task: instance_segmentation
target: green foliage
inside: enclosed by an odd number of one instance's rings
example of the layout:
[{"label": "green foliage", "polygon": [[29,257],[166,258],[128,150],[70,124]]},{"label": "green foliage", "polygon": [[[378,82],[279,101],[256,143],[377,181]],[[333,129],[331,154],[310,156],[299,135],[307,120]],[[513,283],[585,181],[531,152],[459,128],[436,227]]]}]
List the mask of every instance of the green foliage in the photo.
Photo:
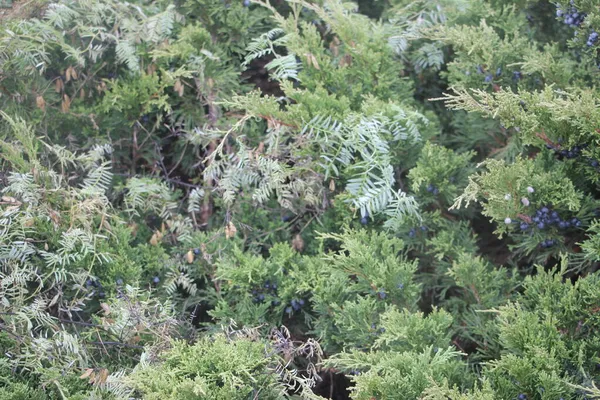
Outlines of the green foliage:
[{"label": "green foliage", "polygon": [[598,59],[600,16],[596,1],[414,0],[349,1],[335,0],[213,0],[140,1],[59,0],[44,2],[30,16],[27,6],[0,10],[0,348],[0,399],[325,399],[582,399],[599,397],[600,301],[598,290],[600,251]]},{"label": "green foliage", "polygon": [[[318,348],[313,348],[314,343],[307,343],[300,347],[288,341],[284,332],[276,331],[272,341],[261,340],[254,331],[236,331],[201,339],[192,345],[181,341],[172,342],[169,349],[159,354],[146,354],[131,376],[124,381],[136,391],[137,395],[147,399],[245,399],[258,396],[265,399],[285,399],[286,387],[305,389],[310,378],[299,378],[285,370],[284,357],[288,359],[303,352],[312,353],[318,358]],[[318,399],[318,396],[308,395],[307,398]]]}]

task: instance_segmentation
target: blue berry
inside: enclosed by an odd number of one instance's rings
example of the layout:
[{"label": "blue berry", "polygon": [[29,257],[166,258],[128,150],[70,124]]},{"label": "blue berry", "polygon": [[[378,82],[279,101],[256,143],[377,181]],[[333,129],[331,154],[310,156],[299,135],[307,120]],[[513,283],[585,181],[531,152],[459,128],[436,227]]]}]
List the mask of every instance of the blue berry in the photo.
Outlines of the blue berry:
[{"label": "blue berry", "polygon": [[525,394],[521,393],[520,395],[519,393],[518,400],[526,400],[527,398],[527,396]]},{"label": "blue berry", "polygon": [[368,223],[368,217],[362,217],[360,221],[361,224],[363,225],[367,225]]},{"label": "blue berry", "polygon": [[596,160],[592,160],[590,164],[591,166],[595,168],[599,166],[599,162]]},{"label": "blue berry", "polygon": [[429,192],[433,192],[435,188],[435,186],[431,184],[428,184],[427,188],[425,189]]},{"label": "blue berry", "polygon": [[120,279],[117,279],[116,283],[118,286],[122,286],[123,284],[123,280],[119,278]]},{"label": "blue berry", "polygon": [[258,298],[259,301],[263,301],[265,299],[265,295],[263,294],[259,294],[257,298]]},{"label": "blue berry", "polygon": [[153,283],[156,284],[158,284],[160,282],[160,278],[157,276],[156,275],[153,279]]},{"label": "blue berry", "polygon": [[200,249],[196,248],[193,250],[193,251],[195,255],[199,255],[200,253]]},{"label": "blue berry", "polygon": [[291,305],[294,310],[296,311],[300,310],[301,306],[298,302],[298,301],[294,299],[294,300],[291,301]]},{"label": "blue berry", "polygon": [[397,288],[399,289],[403,289],[404,287],[403,283],[398,283]]},{"label": "blue berry", "polygon": [[542,207],[541,210],[542,213],[547,214],[549,211],[550,210],[546,207]]},{"label": "blue berry", "polygon": [[278,300],[272,300],[271,303],[273,306],[278,306],[280,303],[280,301]]},{"label": "blue berry", "polygon": [[243,6],[246,7],[248,7],[250,4],[250,0],[244,0],[243,2]]},{"label": "blue berry", "polygon": [[410,228],[412,229],[409,232],[409,237],[411,237],[411,238],[415,237],[416,233],[416,230],[414,228]]},{"label": "blue berry", "polygon": [[290,221],[291,217],[292,216],[286,215],[285,215],[281,217],[282,222],[286,222]]},{"label": "blue berry", "polygon": [[429,229],[427,227],[423,225],[424,226],[420,226],[421,231],[425,232]]},{"label": "blue berry", "polygon": [[559,223],[559,227],[560,229],[564,229],[568,226],[566,222],[564,221],[560,221]]},{"label": "blue berry", "polygon": [[520,225],[520,229],[524,231],[528,229],[529,228],[529,224],[525,223],[521,223]]},{"label": "blue berry", "polygon": [[292,312],[292,307],[289,307],[289,306],[285,308],[285,312],[288,314],[291,314]]},{"label": "blue berry", "polygon": [[496,72],[496,76],[501,76],[502,72],[502,70],[499,66],[499,68],[497,68]]},{"label": "blue berry", "polygon": [[538,228],[540,229],[544,229],[545,225],[544,222],[539,222],[537,225]]},{"label": "blue berry", "polygon": [[488,76],[487,74],[484,80],[487,84],[488,83],[492,82],[493,78],[492,75],[488,74]]},{"label": "blue berry", "polygon": [[595,43],[597,42],[599,36],[597,32],[593,31],[591,32],[588,38],[587,44],[589,48],[590,47]]},{"label": "blue berry", "polygon": [[434,196],[435,195],[438,195],[439,193],[438,187],[437,189],[436,187],[433,191]]},{"label": "blue berry", "polygon": [[378,295],[380,299],[385,299],[386,295],[386,292],[382,289],[381,288],[378,292]]},{"label": "blue berry", "polygon": [[303,299],[299,299],[298,302],[299,305],[302,306],[306,303],[305,302]]}]

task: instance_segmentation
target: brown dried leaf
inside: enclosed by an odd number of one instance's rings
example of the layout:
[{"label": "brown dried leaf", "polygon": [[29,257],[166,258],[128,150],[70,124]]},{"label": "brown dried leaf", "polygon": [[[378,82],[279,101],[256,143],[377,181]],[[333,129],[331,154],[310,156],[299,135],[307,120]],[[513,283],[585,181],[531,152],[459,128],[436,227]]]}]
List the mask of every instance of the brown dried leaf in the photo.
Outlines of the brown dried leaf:
[{"label": "brown dried leaf", "polygon": [[234,224],[230,221],[225,228],[225,235],[227,239],[233,238],[235,235],[237,231],[237,229]]},{"label": "brown dried leaf", "polygon": [[329,190],[332,192],[334,192],[336,188],[336,187],[335,183],[333,179],[331,179],[329,183]]},{"label": "brown dried leaf", "polygon": [[150,244],[154,246],[157,246],[162,239],[163,235],[160,231],[156,231],[152,236],[150,240]]},{"label": "brown dried leaf", "polygon": [[2,203],[6,203],[14,205],[20,206],[22,203],[13,197],[9,196],[2,196],[1,199]]},{"label": "brown dried leaf", "polygon": [[67,113],[68,112],[70,108],[71,100],[67,94],[63,94],[63,99],[61,105],[61,109],[63,113]]},{"label": "brown dried leaf", "polygon": [[194,262],[194,254],[192,250],[189,250],[186,255],[186,259],[189,264],[190,262],[190,264]]},{"label": "brown dried leaf", "polygon": [[178,93],[180,97],[183,96],[184,90],[184,86],[179,79],[175,82],[174,86],[174,90]]},{"label": "brown dried leaf", "polygon": [[300,234],[297,234],[292,241],[292,248],[295,250],[301,253],[304,247],[304,242]]},{"label": "brown dried leaf", "polygon": [[103,310],[105,314],[105,315],[109,315],[111,311],[110,306],[106,303],[101,303],[100,305]]},{"label": "brown dried leaf", "polygon": [[340,67],[349,66],[353,65],[352,64],[352,56],[348,54],[346,54],[341,58],[339,63]]},{"label": "brown dried leaf", "polygon": [[100,370],[100,371],[98,379],[97,378],[96,383],[105,383],[108,377],[109,373],[107,369],[104,368]]},{"label": "brown dried leaf", "polygon": [[46,102],[45,102],[44,98],[40,95],[39,94],[36,98],[36,104],[37,108],[42,109],[40,110],[45,111]]},{"label": "brown dried leaf", "polygon": [[318,70],[320,70],[320,68],[317,60],[315,56],[311,53],[307,53],[306,55],[307,59],[307,64],[312,66]]},{"label": "brown dried leaf", "polygon": [[92,374],[93,370],[92,368],[87,368],[84,373],[80,376],[80,379],[84,379],[88,378]]},{"label": "brown dried leaf", "polygon": [[60,93],[64,88],[64,86],[63,82],[61,78],[57,78],[55,82],[55,89],[56,93]]}]

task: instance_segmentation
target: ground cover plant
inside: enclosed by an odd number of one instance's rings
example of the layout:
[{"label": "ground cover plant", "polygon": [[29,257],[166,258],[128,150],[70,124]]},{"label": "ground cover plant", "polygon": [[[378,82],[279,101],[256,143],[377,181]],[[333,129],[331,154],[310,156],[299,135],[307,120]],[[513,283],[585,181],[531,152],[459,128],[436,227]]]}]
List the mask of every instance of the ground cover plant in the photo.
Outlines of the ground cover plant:
[{"label": "ground cover plant", "polygon": [[132,0],[12,0],[0,8],[0,350],[0,399],[354,399],[358,400],[411,399],[600,399],[600,100],[600,3],[595,0],[358,0]]}]

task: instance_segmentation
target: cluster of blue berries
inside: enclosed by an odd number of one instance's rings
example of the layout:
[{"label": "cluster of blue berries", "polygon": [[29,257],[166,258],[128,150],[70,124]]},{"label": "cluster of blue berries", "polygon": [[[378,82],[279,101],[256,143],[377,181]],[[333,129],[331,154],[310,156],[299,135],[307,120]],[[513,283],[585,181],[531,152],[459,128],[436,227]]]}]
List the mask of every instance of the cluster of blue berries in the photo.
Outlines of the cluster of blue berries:
[{"label": "cluster of blue berries", "polygon": [[543,248],[549,248],[555,245],[556,243],[557,242],[553,239],[546,239],[540,243],[540,246]]},{"label": "cluster of blue berries", "polygon": [[[557,211],[553,210],[550,206],[543,206],[534,212],[531,216],[522,217],[518,227],[524,232],[536,229],[541,231],[551,228],[553,226],[563,230],[573,227],[580,227],[582,224],[580,220],[574,217],[569,219],[565,219],[561,218]],[[556,239],[546,239],[539,244],[543,248],[549,248],[558,243]],[[509,217],[505,221],[507,224],[512,222]]]},{"label": "cluster of blue berries", "polygon": [[417,234],[418,230],[423,231],[421,232],[425,232],[429,229],[424,225],[421,226],[415,229],[414,227],[410,229],[409,233],[409,237],[414,238]]},{"label": "cluster of blue berries", "polygon": [[560,6],[557,6],[557,10],[556,13],[557,17],[563,18],[563,22],[571,27],[576,27],[580,26],[583,22],[586,16],[586,14],[578,11],[574,6],[574,1],[572,0],[570,1],[571,6],[567,10],[563,10]]},{"label": "cluster of blue berries", "polygon": [[531,224],[525,221],[521,222],[520,225],[521,230],[525,231],[531,228],[536,227],[541,230],[543,230],[552,226],[556,226],[560,229],[566,229],[572,227],[581,227],[581,222],[578,218],[564,219],[561,218],[557,211],[552,210],[550,206],[543,206],[530,216]]},{"label": "cluster of blue berries", "polygon": [[[487,73],[484,79],[485,83],[490,83],[493,81],[494,75],[490,72],[488,73]],[[483,66],[479,65],[476,68],[477,73],[480,74],[484,74],[485,72]],[[499,67],[496,69],[495,76],[499,78],[502,74],[502,69],[503,68]]]},{"label": "cluster of blue berries", "polygon": [[[579,144],[567,149],[561,148],[559,144],[552,144],[549,143],[545,145],[549,149],[553,150],[559,158],[574,159],[579,158],[582,154],[582,150],[588,147],[588,144]],[[590,166],[596,168],[600,167],[600,163],[598,160],[588,157],[587,160]],[[559,143],[563,140],[559,139]]]},{"label": "cluster of blue berries", "polygon": [[[387,296],[387,294],[384,288],[379,288],[378,290],[373,293],[379,297],[379,299],[384,300]],[[398,283],[397,286],[398,289],[401,290],[404,288],[404,284],[402,283]]]},{"label": "cluster of blue berries", "polygon": [[438,195],[439,193],[439,189],[437,187],[430,183],[426,188],[427,192],[429,192],[433,194],[434,195]]},{"label": "cluster of blue berries", "polygon": [[[581,156],[582,150],[586,148],[587,144],[576,145],[570,148],[561,148],[560,144],[556,144],[547,143],[546,146],[549,149],[553,150],[559,157],[563,157],[569,159],[573,159]],[[559,139],[559,143],[563,141]]]},{"label": "cluster of blue berries", "polygon": [[385,328],[382,327],[378,328],[376,327],[378,326],[374,323],[371,324],[371,329],[373,330],[376,335],[378,335],[385,332]]},{"label": "cluster of blue berries", "polygon": [[290,305],[285,308],[285,312],[288,314],[292,314],[293,311],[298,311],[305,305],[305,301],[302,299],[292,299],[290,303]]},{"label": "cluster of blue berries", "polygon": [[91,289],[92,290],[91,294],[93,295],[91,296],[96,296],[101,299],[105,297],[105,293],[103,289],[103,287],[100,281],[95,279],[87,279],[85,285],[87,289]]},{"label": "cluster of blue berries", "polygon": [[588,37],[588,39],[586,43],[588,47],[590,47],[592,46],[598,41],[599,35],[597,32],[593,31],[592,31]]},{"label": "cluster of blue berries", "polygon": [[512,78],[514,81],[518,81],[521,80],[523,76],[521,71],[516,70],[512,72],[514,73],[513,74]]},{"label": "cluster of blue berries", "polygon": [[280,304],[280,302],[277,298],[277,291],[278,287],[277,283],[266,280],[261,287],[257,287],[252,290],[253,300],[254,303],[262,303],[266,300],[266,296],[270,296],[274,298],[271,302],[271,305],[276,306]]}]

